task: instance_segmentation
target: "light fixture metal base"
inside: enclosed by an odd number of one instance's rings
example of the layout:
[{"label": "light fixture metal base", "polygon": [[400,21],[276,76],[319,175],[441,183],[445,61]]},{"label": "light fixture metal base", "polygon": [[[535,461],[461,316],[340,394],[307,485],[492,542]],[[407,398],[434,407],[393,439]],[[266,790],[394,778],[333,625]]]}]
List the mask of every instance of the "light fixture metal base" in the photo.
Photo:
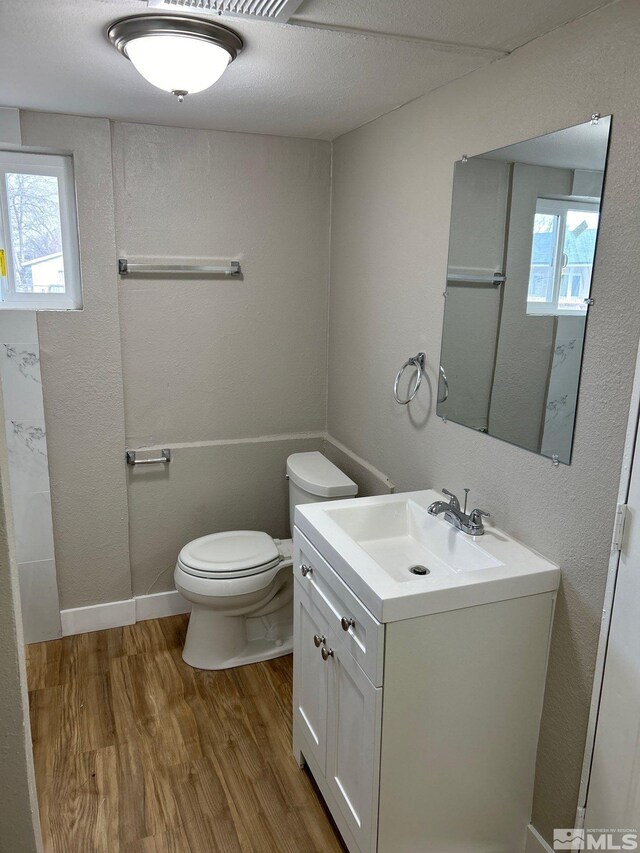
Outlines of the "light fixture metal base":
[{"label": "light fixture metal base", "polygon": [[234,60],[244,45],[242,38],[233,30],[216,22],[192,16],[168,14],[146,14],[125,17],[115,21],[107,28],[107,36],[116,49],[127,56],[126,47],[128,42],[139,37],[168,35],[188,37],[210,42],[225,49],[230,54],[230,61]]}]

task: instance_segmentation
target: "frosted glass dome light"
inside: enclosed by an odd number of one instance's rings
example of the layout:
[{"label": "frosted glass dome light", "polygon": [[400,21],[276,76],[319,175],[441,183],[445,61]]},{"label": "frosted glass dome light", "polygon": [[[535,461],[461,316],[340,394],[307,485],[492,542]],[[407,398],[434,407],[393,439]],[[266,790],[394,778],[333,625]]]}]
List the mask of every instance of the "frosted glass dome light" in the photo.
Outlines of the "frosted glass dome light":
[{"label": "frosted glass dome light", "polygon": [[129,59],[140,74],[153,85],[163,90],[175,94],[181,102],[187,94],[200,92],[210,87],[221,77],[229,63],[235,58],[243,46],[242,39],[232,30],[207,20],[185,16],[149,14],[129,17],[116,21],[109,27],[108,34],[109,39],[119,51]]}]

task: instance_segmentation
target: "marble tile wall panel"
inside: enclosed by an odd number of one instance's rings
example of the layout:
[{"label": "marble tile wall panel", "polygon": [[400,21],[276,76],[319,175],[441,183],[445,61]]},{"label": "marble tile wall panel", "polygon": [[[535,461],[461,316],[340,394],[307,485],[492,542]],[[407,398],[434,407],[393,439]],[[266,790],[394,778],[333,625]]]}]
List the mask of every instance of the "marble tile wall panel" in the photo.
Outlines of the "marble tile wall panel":
[{"label": "marble tile wall panel", "polygon": [[25,638],[26,642],[43,641],[60,635],[60,620],[54,549],[49,477],[39,352],[35,315],[30,312],[0,312],[0,378],[4,403],[5,429],[9,461],[9,475]]}]

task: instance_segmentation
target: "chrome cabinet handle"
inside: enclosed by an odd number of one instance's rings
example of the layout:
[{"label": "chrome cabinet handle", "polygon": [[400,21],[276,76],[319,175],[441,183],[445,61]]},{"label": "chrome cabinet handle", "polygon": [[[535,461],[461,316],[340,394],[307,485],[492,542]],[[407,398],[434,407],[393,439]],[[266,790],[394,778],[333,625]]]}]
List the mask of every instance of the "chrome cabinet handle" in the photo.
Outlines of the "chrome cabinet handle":
[{"label": "chrome cabinet handle", "polygon": [[341,626],[343,631],[347,632],[350,627],[355,627],[355,620],[352,618],[343,616],[341,619]]},{"label": "chrome cabinet handle", "polygon": [[312,573],[312,567],[304,564],[302,564],[300,569],[303,576],[305,577]]},{"label": "chrome cabinet handle", "polygon": [[329,657],[333,657],[334,656],[334,652],[332,648],[327,649],[324,645],[321,650],[321,654],[324,661],[326,661]]},{"label": "chrome cabinet handle", "polygon": [[326,643],[326,637],[323,635],[315,634],[314,637],[314,643],[317,648]]}]

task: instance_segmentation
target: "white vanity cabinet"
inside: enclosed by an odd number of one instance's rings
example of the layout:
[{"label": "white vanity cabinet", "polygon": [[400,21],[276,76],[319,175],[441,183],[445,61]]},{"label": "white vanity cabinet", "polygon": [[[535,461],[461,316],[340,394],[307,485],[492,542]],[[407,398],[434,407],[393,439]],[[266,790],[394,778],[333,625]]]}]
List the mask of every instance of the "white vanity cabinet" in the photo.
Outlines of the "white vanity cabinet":
[{"label": "white vanity cabinet", "polygon": [[[307,541],[297,553],[297,570],[302,582],[294,585],[295,605],[294,654],[294,748],[301,750],[319,784],[321,779],[341,816],[340,826],[345,836],[352,835],[354,850],[375,851],[382,700],[382,687],[374,685],[351,653],[354,646],[363,658],[368,654],[375,665],[378,654],[382,658],[382,626],[367,613],[368,629],[380,628],[380,636],[372,640],[374,647],[369,649],[363,642],[362,605],[340,588],[341,582]],[[347,619],[345,632],[342,626],[342,619]],[[299,574],[304,566],[306,575]]]},{"label": "white vanity cabinet", "polygon": [[[313,530],[307,525],[305,536],[297,526],[294,535],[295,614],[293,748],[301,767],[306,763],[351,853],[522,853],[531,807],[536,749],[555,592],[551,591],[383,623],[374,616],[323,555],[322,536],[312,545]],[[337,563],[329,547],[324,552]]]}]

